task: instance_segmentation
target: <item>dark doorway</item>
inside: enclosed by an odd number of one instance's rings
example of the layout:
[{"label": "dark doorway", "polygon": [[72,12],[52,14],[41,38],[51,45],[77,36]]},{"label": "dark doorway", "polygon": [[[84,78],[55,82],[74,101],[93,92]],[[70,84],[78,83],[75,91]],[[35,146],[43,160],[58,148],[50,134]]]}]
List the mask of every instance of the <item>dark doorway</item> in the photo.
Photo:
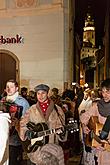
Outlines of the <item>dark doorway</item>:
[{"label": "dark doorway", "polygon": [[0,94],[4,91],[5,85],[7,80],[11,79],[15,79],[16,81],[16,62],[14,58],[10,55],[5,53],[0,53]]},{"label": "dark doorway", "polygon": [[85,82],[88,83],[91,88],[93,88],[94,80],[94,69],[89,69],[88,71],[87,69],[85,76],[86,74],[85,78]]}]

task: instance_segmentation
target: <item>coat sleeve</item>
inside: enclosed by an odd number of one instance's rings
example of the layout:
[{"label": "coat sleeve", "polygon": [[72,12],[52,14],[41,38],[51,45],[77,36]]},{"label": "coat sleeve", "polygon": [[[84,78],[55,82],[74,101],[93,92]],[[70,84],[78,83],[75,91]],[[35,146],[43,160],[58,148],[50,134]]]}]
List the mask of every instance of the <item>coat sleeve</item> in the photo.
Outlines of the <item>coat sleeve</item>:
[{"label": "coat sleeve", "polygon": [[25,141],[26,140],[25,135],[25,134],[28,129],[26,124],[29,122],[30,118],[30,110],[31,109],[27,110],[25,114],[24,115],[23,117],[22,115],[20,122],[20,126],[19,135],[22,141]]},{"label": "coat sleeve", "polygon": [[61,123],[61,125],[65,125],[65,115],[62,109],[58,106],[57,105],[58,112],[58,116]]},{"label": "coat sleeve", "polygon": [[90,117],[94,116],[98,116],[98,110],[97,103],[94,103],[91,107],[90,109],[89,109],[85,112],[80,115],[80,120],[82,124],[87,125],[89,121]]},{"label": "coat sleeve", "polygon": [[[61,127],[65,125],[65,115],[63,111],[60,107],[57,107],[58,111],[59,122],[59,124],[60,122],[59,127],[61,126]],[[58,140],[63,142],[67,141],[67,135],[68,135],[67,131],[63,130],[62,131],[58,136],[57,134]]]}]

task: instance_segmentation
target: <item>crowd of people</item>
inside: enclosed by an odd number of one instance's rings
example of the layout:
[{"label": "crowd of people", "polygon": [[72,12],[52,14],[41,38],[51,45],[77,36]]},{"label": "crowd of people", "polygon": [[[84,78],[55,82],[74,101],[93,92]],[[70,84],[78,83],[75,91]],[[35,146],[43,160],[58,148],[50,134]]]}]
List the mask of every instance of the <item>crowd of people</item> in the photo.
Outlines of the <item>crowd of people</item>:
[{"label": "crowd of people", "polygon": [[[8,80],[6,83],[6,88],[1,96],[0,105],[0,119],[1,123],[0,127],[0,131],[3,136],[0,136],[0,144],[1,148],[0,155],[0,165],[22,165],[23,160],[26,159],[26,165],[68,165],[69,158],[76,154],[82,154],[81,158],[80,165],[108,165],[110,162],[109,158],[110,148],[110,136],[109,131],[110,117],[110,79],[108,78],[102,82],[101,89],[92,89],[88,87],[83,88],[77,83],[74,84],[71,89],[65,89],[60,95],[59,89],[55,87],[51,89],[47,84],[40,84],[35,86],[34,90],[28,91],[28,87],[22,87],[20,90],[18,84],[15,80]],[[100,129],[98,128],[100,124]]]}]

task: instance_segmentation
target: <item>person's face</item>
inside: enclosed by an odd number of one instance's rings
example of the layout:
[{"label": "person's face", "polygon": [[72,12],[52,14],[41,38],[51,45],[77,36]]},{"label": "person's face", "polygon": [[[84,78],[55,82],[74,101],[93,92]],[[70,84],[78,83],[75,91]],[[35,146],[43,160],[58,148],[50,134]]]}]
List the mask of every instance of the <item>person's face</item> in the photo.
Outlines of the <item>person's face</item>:
[{"label": "person's face", "polygon": [[37,93],[37,98],[39,102],[45,102],[47,100],[48,96],[48,95],[47,91],[41,90],[40,89]]},{"label": "person's face", "polygon": [[35,97],[35,93],[30,91],[29,94],[30,97]]},{"label": "person's face", "polygon": [[27,91],[23,91],[22,94],[23,96],[27,96]]},{"label": "person's face", "polygon": [[57,95],[58,93],[56,91],[52,91],[52,95]]},{"label": "person's face", "polygon": [[102,95],[105,102],[109,102],[110,100],[110,88],[109,90],[104,87],[103,89],[102,87]]},{"label": "person's face", "polygon": [[14,83],[10,82],[7,82],[6,87],[6,92],[8,96],[12,96],[13,95],[18,91],[18,87],[16,87]]}]

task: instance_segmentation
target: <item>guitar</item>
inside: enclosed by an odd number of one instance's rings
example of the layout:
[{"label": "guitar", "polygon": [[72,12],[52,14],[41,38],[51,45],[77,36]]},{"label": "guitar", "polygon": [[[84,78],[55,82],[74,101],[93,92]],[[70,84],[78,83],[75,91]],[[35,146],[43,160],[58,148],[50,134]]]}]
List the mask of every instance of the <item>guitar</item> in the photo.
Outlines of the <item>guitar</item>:
[{"label": "guitar", "polygon": [[46,123],[39,123],[35,124],[32,122],[30,122],[27,124],[27,128],[33,130],[35,133],[34,139],[33,137],[31,140],[26,139],[25,141],[22,141],[23,147],[25,152],[29,153],[34,152],[36,151],[39,146],[42,146],[48,143],[49,139],[49,135],[52,134],[54,134],[60,132],[61,134],[61,129],[64,128],[62,129],[67,130],[71,132],[72,133],[79,131],[77,122],[75,119],[74,121],[70,121],[68,124],[63,127],[62,127],[54,129],[48,129],[48,127]]},{"label": "guitar", "polygon": [[100,133],[103,127],[103,124],[100,124],[98,120],[98,117],[91,117],[89,121],[88,126],[91,131],[90,132],[87,136],[86,134],[85,142],[87,146],[94,147],[102,146],[105,150],[110,151],[110,144],[107,140],[103,141],[99,138]]},{"label": "guitar", "polygon": [[6,101],[6,98],[3,98],[0,102],[0,111],[2,111],[4,113],[9,113],[11,118],[11,122],[10,126],[9,133],[10,136],[14,134],[17,134],[17,132],[15,128],[15,119],[19,119],[18,120],[21,118],[23,109],[23,106],[19,105],[18,105],[15,103],[10,101]]}]

